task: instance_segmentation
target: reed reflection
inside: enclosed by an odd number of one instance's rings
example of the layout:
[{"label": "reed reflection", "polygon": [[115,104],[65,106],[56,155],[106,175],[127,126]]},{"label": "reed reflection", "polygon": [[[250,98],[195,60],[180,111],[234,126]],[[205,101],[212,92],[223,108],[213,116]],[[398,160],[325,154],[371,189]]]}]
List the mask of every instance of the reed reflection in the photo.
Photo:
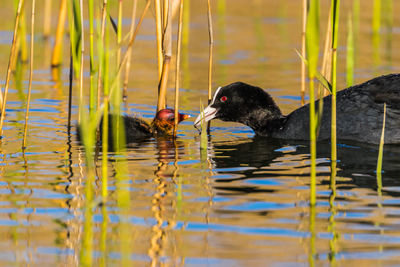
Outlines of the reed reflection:
[{"label": "reed reflection", "polygon": [[[185,155],[185,146],[183,142],[176,140],[157,138],[158,164],[153,181],[155,186],[155,191],[152,198],[152,205],[151,209],[156,222],[152,229],[150,240],[150,247],[148,251],[148,254],[151,260],[151,266],[160,266],[160,257],[164,255],[169,239],[174,240],[174,238],[169,236],[176,225],[177,210],[176,208],[179,195],[177,192],[176,179],[179,175],[178,161],[181,155]],[[177,242],[169,242],[169,244],[173,246],[172,250],[176,250]],[[174,168],[171,172],[170,165]],[[178,189],[181,188],[178,184]]]}]

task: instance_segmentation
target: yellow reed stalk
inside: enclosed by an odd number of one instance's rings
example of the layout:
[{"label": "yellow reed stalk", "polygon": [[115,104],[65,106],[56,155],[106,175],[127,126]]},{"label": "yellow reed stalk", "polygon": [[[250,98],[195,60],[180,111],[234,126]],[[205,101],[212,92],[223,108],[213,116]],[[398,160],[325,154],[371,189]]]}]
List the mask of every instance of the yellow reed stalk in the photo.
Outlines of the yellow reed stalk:
[{"label": "yellow reed stalk", "polygon": [[52,0],[45,0],[44,7],[44,12],[43,31],[43,38],[46,39],[50,36],[51,26],[51,20],[52,4],[51,6]]},{"label": "yellow reed stalk", "polygon": [[[303,0],[303,4],[302,6],[303,10],[302,29],[302,34],[301,36],[302,40],[302,45],[301,54],[303,58],[306,58],[306,35],[307,15],[307,0]],[[301,105],[304,105],[305,103],[306,80],[306,65],[304,61],[302,59],[301,68]]]},{"label": "yellow reed stalk", "polygon": [[20,17],[21,12],[24,1],[25,0],[19,0],[17,10],[15,24],[12,43],[10,55],[8,65],[6,79],[6,84],[4,90],[2,108],[1,106],[0,125],[0,135],[4,134],[3,133],[3,127],[5,115],[5,109],[7,100],[7,96],[8,92],[10,79],[12,70],[11,69],[11,65],[14,59],[15,55],[16,40],[17,36]]},{"label": "yellow reed stalk", "polygon": [[66,19],[67,13],[67,0],[61,0],[60,8],[58,18],[57,28],[56,33],[55,42],[52,55],[51,64],[52,67],[58,67],[61,63],[61,54],[62,49],[63,37]]},{"label": "yellow reed stalk", "polygon": [[[129,76],[131,64],[131,60],[132,50],[130,47],[127,51],[127,60],[126,64],[124,81],[123,86],[123,101],[125,104],[126,109],[127,107],[127,89],[129,80]],[[134,0],[133,3],[133,7],[131,21],[131,25],[130,29],[129,38],[132,38],[134,32],[135,24],[136,13],[137,5],[137,0]]]},{"label": "yellow reed stalk", "polygon": [[31,19],[31,28],[30,49],[30,72],[29,77],[28,94],[27,99],[26,112],[24,130],[24,135],[23,139],[22,148],[25,149],[26,147],[27,128],[29,113],[31,94],[32,83],[33,71],[33,62],[34,56],[33,58],[34,46],[34,31],[35,11],[35,0],[32,0]]},{"label": "yellow reed stalk", "polygon": [[164,54],[163,67],[161,79],[159,84],[158,97],[157,111],[166,108],[166,98],[168,78],[171,58],[172,52],[172,29],[171,25],[172,21],[170,13],[171,9],[171,2],[172,1],[168,0],[168,10],[166,27],[163,40],[163,48]]},{"label": "yellow reed stalk", "polygon": [[172,15],[171,11],[170,13],[170,8],[172,8],[172,4],[170,7],[169,2],[171,1],[171,2],[175,0],[164,0],[163,1],[163,9],[162,7],[163,14],[163,32],[165,32],[168,23],[168,19],[169,15]]},{"label": "yellow reed stalk", "polygon": [[176,61],[175,83],[175,111],[174,132],[174,136],[176,136],[179,119],[178,111],[179,109],[179,96],[180,76],[180,63],[181,55],[182,35],[183,14],[183,0],[180,0],[179,15],[178,33]]},{"label": "yellow reed stalk", "polygon": [[161,0],[154,0],[155,2],[156,23],[156,27],[157,47],[157,51],[158,67],[158,71],[159,77],[158,75],[159,82],[160,80],[162,75],[163,67],[163,56],[162,45],[163,41],[162,38],[163,30],[161,14]]}]

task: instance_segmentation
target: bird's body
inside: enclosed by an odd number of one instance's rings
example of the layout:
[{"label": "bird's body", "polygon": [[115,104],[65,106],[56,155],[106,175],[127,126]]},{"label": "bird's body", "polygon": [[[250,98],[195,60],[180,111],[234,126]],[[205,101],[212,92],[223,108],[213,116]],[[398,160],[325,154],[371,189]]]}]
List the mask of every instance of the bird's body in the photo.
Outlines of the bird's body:
[{"label": "bird's body", "polygon": [[[385,144],[400,144],[400,74],[393,74],[375,78],[362,84],[345,89],[337,93],[337,138],[343,140],[351,140],[375,144],[379,143],[382,129],[384,109],[384,103],[387,104],[385,135]],[[216,93],[211,104],[207,107],[212,114],[208,120],[216,118],[226,121],[240,122],[247,125],[253,129],[257,135],[283,139],[304,140],[309,140],[309,104],[305,105],[285,116],[281,112],[268,93],[257,87],[239,82],[220,88]],[[331,95],[323,98],[323,113],[318,136],[319,140],[326,140],[331,138]],[[195,123],[200,122],[198,117]]]},{"label": "bird's body", "polygon": [[[175,119],[174,110],[170,109],[161,109],[156,115],[151,124],[148,123],[142,119],[136,117],[125,115],[120,116],[113,114],[108,114],[108,140],[111,147],[113,146],[116,132],[118,128],[125,133],[125,141],[127,144],[140,142],[148,138],[161,136],[166,137],[173,136],[174,122]],[[178,114],[178,122],[182,121],[189,117],[188,115]],[[100,121],[99,126],[100,137],[102,137],[103,125],[103,117]],[[80,129],[78,132],[78,139],[81,140],[80,133]]]}]

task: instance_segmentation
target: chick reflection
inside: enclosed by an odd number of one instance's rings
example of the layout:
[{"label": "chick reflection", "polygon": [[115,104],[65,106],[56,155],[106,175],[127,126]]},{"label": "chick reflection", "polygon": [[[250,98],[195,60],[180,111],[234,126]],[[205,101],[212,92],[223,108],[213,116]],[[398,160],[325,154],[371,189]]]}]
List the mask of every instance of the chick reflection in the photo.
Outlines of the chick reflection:
[{"label": "chick reflection", "polygon": [[[152,205],[151,209],[154,215],[156,223],[152,228],[152,232],[150,240],[150,247],[148,251],[148,254],[151,259],[151,266],[159,266],[160,262],[160,256],[162,256],[168,240],[168,230],[173,229],[176,224],[175,216],[177,212],[175,208],[176,206],[176,186],[174,178],[177,176],[177,162],[180,156],[185,153],[185,149],[184,143],[175,139],[157,138],[158,158],[158,164],[153,181],[156,185],[156,189],[152,199]],[[171,245],[176,246],[175,241]],[[176,164],[169,164],[173,162]]]}]

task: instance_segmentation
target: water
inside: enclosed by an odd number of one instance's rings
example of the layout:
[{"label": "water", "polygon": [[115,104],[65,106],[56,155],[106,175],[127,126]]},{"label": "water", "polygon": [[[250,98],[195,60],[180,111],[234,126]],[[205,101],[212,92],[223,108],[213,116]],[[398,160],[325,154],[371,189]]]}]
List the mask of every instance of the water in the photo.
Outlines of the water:
[{"label": "water", "polygon": [[[329,173],[330,143],[321,143],[318,147],[317,205],[314,209],[309,207],[309,148],[307,142],[291,142],[254,137],[253,131],[243,125],[213,121],[208,151],[201,152],[198,135],[190,120],[182,123],[177,141],[152,139],[126,149],[127,178],[119,184],[120,157],[109,154],[109,199],[103,204],[101,197],[101,181],[96,179],[92,214],[85,214],[85,183],[87,179],[83,149],[76,139],[76,127],[67,132],[68,65],[66,56],[59,82],[54,82],[49,67],[51,46],[38,38],[35,43],[35,67],[29,131],[28,150],[21,151],[27,78],[20,86],[16,83],[11,84],[4,135],[0,151],[0,265],[61,266],[78,266],[85,247],[92,249],[94,265],[174,266],[319,266],[338,265],[342,266],[397,265],[400,258],[400,184],[398,177],[400,150],[399,146],[385,146],[382,187],[379,187],[375,172],[378,147],[341,141],[338,148],[338,176],[334,193],[330,188]],[[238,0],[217,0],[213,9],[216,42],[213,87],[240,80],[263,87],[272,94],[285,114],[299,106],[300,62],[294,50],[300,47],[301,14],[299,1],[254,0],[246,4]],[[190,1],[189,43],[184,47],[182,67],[182,112],[195,116],[199,113],[199,98],[206,102],[208,46],[206,23],[206,4],[199,1]],[[153,16],[148,15],[137,40],[129,91],[127,112],[150,120],[154,115],[157,78]],[[363,1],[355,81],[361,82],[380,74],[400,71],[394,62],[399,62],[398,38],[391,39],[392,50],[388,51],[385,42],[390,39],[383,29],[379,66],[370,56],[372,45],[370,26],[372,1]],[[12,4],[8,3],[0,12],[10,20],[0,27],[0,69],[5,77],[12,25]],[[343,89],[345,82],[345,33],[343,29],[339,53],[339,84]],[[323,14],[327,13],[328,1],[322,1]],[[344,3],[342,14],[346,14],[351,4]],[[78,108],[74,105],[73,115],[76,122]],[[84,230],[86,217],[93,220],[86,220],[91,231]],[[89,247],[84,240],[94,240]],[[398,34],[395,21],[394,37]],[[167,99],[172,106],[173,96]],[[171,80],[169,93],[173,92]]]}]

